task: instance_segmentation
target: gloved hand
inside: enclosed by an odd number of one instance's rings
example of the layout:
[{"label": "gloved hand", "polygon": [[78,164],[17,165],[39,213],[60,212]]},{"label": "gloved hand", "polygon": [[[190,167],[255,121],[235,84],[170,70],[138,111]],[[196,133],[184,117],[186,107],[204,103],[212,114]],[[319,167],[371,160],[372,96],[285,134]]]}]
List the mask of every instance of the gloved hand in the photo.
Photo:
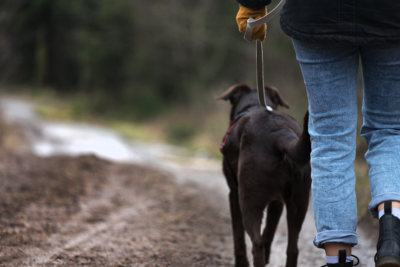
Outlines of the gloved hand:
[{"label": "gloved hand", "polygon": [[[268,8],[264,7],[258,9],[248,8],[241,5],[239,5],[240,7],[236,17],[236,20],[239,27],[239,31],[243,33],[245,33],[247,25],[247,20],[250,18],[258,19],[267,14],[267,9]],[[264,24],[253,29],[252,38],[253,40],[257,40],[264,41],[266,36],[266,31],[267,27],[265,23]]]}]

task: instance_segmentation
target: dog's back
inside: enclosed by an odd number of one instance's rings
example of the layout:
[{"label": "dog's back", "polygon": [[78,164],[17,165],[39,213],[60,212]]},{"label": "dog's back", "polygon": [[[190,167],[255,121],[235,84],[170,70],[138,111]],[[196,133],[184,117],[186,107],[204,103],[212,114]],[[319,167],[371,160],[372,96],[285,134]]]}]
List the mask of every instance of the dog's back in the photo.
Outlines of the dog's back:
[{"label": "dog's back", "polygon": [[[273,114],[261,107],[250,108],[249,112],[240,120],[230,134],[226,144],[226,156],[233,172],[238,179],[243,179],[239,182],[249,188],[256,187],[253,189],[268,197],[263,197],[268,203],[273,198],[282,198],[275,193],[285,193],[283,188],[288,187],[287,183],[294,185],[295,181],[309,174],[309,167],[308,163],[311,148],[307,129],[308,117],[307,113],[305,117],[305,126],[303,131],[297,122],[292,117],[274,110]],[[274,188],[274,192],[269,192],[271,188]]]}]

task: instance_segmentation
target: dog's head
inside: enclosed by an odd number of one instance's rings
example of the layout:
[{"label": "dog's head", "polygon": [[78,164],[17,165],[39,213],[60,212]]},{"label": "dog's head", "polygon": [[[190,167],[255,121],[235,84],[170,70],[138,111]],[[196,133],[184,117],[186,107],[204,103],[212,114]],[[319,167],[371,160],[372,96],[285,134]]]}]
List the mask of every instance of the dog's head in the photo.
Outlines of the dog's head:
[{"label": "dog's head", "polygon": [[[245,84],[238,84],[232,86],[221,95],[216,98],[218,100],[228,100],[231,102],[232,106],[230,118],[232,122],[238,114],[246,109],[251,106],[261,105],[259,103],[257,91],[255,88],[252,88]],[[289,106],[283,99],[276,88],[271,86],[265,86],[265,92],[267,104],[275,110],[277,106],[281,106],[289,108]]]}]

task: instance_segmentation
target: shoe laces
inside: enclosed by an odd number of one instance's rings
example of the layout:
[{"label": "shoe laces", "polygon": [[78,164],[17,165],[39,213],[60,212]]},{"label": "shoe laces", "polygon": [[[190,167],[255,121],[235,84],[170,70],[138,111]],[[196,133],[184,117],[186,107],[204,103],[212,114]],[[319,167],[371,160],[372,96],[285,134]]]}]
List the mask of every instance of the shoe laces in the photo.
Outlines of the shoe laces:
[{"label": "shoe laces", "polygon": [[[355,264],[353,264],[353,266],[357,266],[360,262],[360,261],[358,257],[354,255],[350,255],[353,257],[357,259],[357,263]],[[322,266],[320,267],[326,267],[329,265],[327,264]],[[353,261],[354,263],[354,260]]]}]

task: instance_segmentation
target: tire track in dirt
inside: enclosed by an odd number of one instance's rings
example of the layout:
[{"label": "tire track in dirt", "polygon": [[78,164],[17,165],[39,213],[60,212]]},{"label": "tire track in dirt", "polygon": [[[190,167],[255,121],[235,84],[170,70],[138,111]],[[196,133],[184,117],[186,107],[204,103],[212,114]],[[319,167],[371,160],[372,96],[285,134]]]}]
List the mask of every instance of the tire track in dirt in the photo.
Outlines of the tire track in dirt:
[{"label": "tire track in dirt", "polygon": [[[12,243],[2,243],[0,250],[0,266],[171,266],[231,266],[232,262],[230,233],[229,217],[221,215],[220,211],[209,205],[208,194],[199,195],[199,188],[193,185],[181,184],[177,186],[170,174],[164,174],[149,168],[132,165],[106,163],[93,157],[74,158],[61,157],[38,160],[44,164],[50,160],[51,165],[61,166],[54,161],[69,161],[70,166],[73,162],[88,170],[94,170],[100,165],[105,165],[107,179],[102,181],[102,186],[96,191],[84,195],[78,199],[79,207],[78,212],[68,215],[62,210],[57,211],[54,206],[46,201],[38,201],[16,212],[15,217],[8,220],[8,233],[5,237]],[[24,230],[20,231],[15,227],[22,217],[32,225],[57,225],[49,235],[42,228],[25,226]],[[29,162],[29,157],[24,157],[27,166],[23,170],[25,174],[35,170],[37,176],[48,175],[50,166],[38,171],[35,160]],[[79,167],[72,170],[58,170],[72,172],[78,175],[82,171]],[[46,213],[44,217],[42,211],[50,209],[57,214]],[[18,169],[11,172],[18,175]],[[91,174],[86,172],[86,177],[90,178]],[[16,157],[15,162],[22,161]],[[16,243],[11,240],[22,240]]]},{"label": "tire track in dirt", "polygon": [[[111,173],[110,174],[107,188],[100,195],[81,204],[81,212],[72,217],[69,221],[63,224],[59,231],[60,233],[54,234],[46,241],[51,249],[48,251],[34,249],[24,252],[30,257],[23,262],[28,266],[41,266],[52,262],[60,255],[64,255],[75,248],[79,248],[80,251],[85,251],[95,246],[102,245],[108,237],[109,232],[117,232],[125,226],[127,218],[130,218],[146,211],[149,206],[154,205],[151,200],[139,197],[135,194],[128,194],[120,184],[120,180]],[[125,197],[124,202],[129,207],[118,207],[115,203],[115,198],[122,195]],[[107,212],[110,208],[114,211],[106,215],[100,214],[101,218],[96,218],[96,213]],[[97,220],[105,222],[90,223]],[[69,234],[78,231],[78,234]]]}]

